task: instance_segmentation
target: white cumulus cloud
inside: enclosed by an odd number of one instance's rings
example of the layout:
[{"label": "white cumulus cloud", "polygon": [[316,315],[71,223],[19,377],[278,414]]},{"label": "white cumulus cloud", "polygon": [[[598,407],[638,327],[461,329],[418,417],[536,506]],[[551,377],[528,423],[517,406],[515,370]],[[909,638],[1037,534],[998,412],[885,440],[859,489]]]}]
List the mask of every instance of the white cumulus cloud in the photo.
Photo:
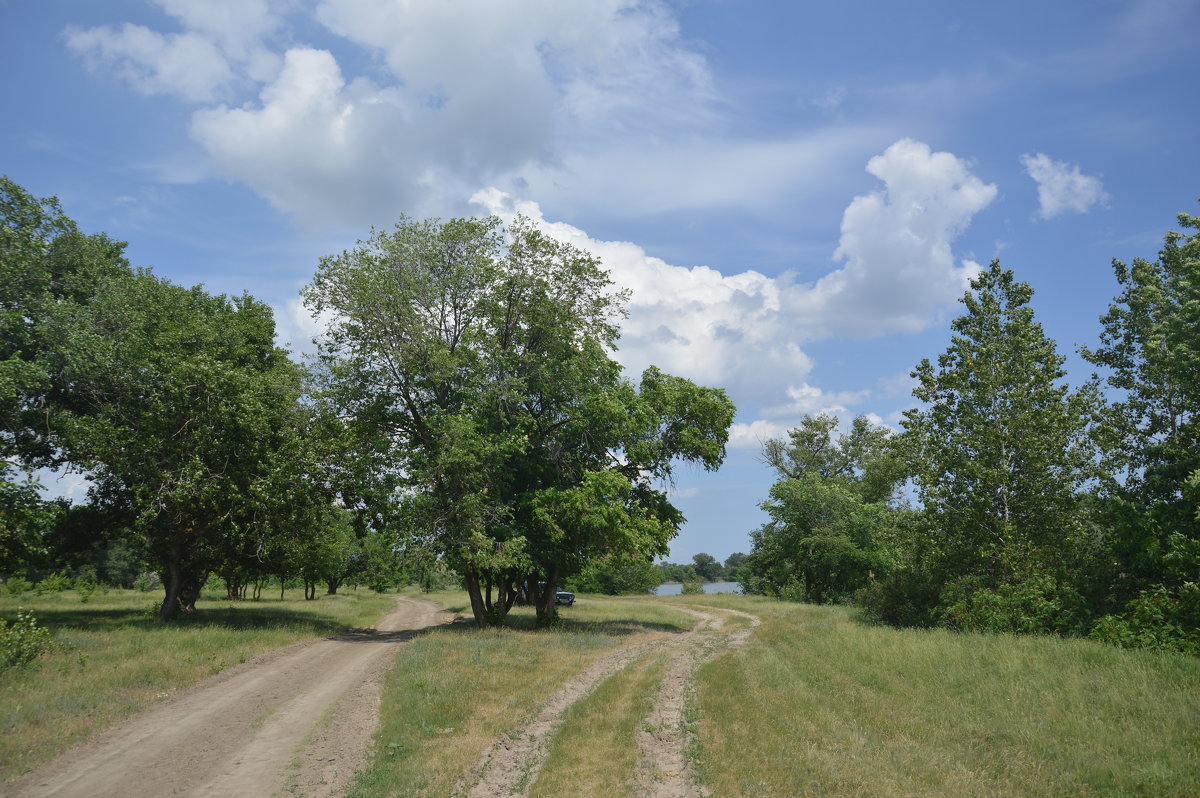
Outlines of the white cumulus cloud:
[{"label": "white cumulus cloud", "polygon": [[87,29],[68,28],[64,34],[69,49],[81,56],[94,72],[109,68],[143,94],[173,94],[188,100],[200,102],[212,100],[223,86],[233,80],[233,74],[225,57],[209,38],[192,33],[162,34],[140,25],[126,24],[120,27],[103,26]]},{"label": "white cumulus cloud", "polygon": [[758,437],[776,435],[805,414],[826,412],[841,416],[870,396],[869,390],[828,393],[808,383],[814,363],[802,347],[806,342],[835,335],[868,336],[918,330],[927,325],[941,306],[961,296],[977,268],[972,262],[956,264],[951,245],[975,215],[992,201],[997,190],[972,174],[967,163],[948,153],[932,152],[927,145],[905,139],[869,161],[868,168],[884,185],[869,195],[856,197],[845,211],[837,256],[847,263],[814,283],[798,283],[789,272],[772,278],[751,269],[730,275],[703,265],[687,267],[669,264],[633,243],[595,239],[574,225],[547,220],[537,202],[516,199],[495,187],[477,193],[472,201],[505,219],[523,215],[553,237],[595,254],[609,269],[615,282],[633,293],[617,357],[634,376],[650,364],[704,384],[728,386],[735,401],[763,408],[762,418],[735,428],[732,446],[756,446]]},{"label": "white cumulus cloud", "polygon": [[1038,185],[1039,215],[1046,220],[1067,212],[1079,214],[1085,213],[1095,205],[1105,203],[1109,198],[1103,187],[1101,180],[1095,177],[1082,174],[1078,165],[1053,160],[1042,152],[1035,155],[1024,154],[1019,159],[1028,174]]},{"label": "white cumulus cloud", "polygon": [[155,4],[180,22],[184,31],[172,33],[162,33],[141,25],[101,26],[84,29],[69,26],[63,33],[68,48],[84,59],[92,71],[110,71],[144,94],[171,94],[197,103],[210,102],[221,96],[244,75],[253,80],[267,80],[278,68],[278,58],[266,48],[262,40],[279,26],[280,21],[264,0],[209,0],[199,3],[188,0],[156,0]]}]

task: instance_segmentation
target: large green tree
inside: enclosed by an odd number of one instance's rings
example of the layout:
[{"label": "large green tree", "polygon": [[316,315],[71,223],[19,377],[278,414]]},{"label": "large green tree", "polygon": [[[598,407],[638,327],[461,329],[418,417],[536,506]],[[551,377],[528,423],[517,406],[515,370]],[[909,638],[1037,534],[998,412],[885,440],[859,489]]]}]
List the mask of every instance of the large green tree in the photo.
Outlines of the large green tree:
[{"label": "large green tree", "polygon": [[415,543],[440,556],[464,576],[477,624],[499,621],[520,593],[531,594],[542,619],[552,618],[555,585],[597,558],[619,554],[660,555],[682,520],[660,486],[680,458],[714,469],[721,462],[733,408],[723,393],[648,369],[637,387],[622,378],[619,365],[609,357],[618,337],[624,299],[594,256],[546,237],[524,219],[506,227],[497,218],[418,222],[406,219],[342,254],[324,258],[304,296],[309,308],[331,319],[320,349],[325,401],[350,425],[387,441],[388,469]]},{"label": "large green tree", "polygon": [[970,576],[972,589],[989,589],[1038,575],[1059,584],[1080,527],[1080,491],[1094,474],[1088,431],[1096,399],[1089,389],[1073,393],[1064,382],[1063,360],[1028,306],[1034,291],[995,261],[979,274],[962,300],[967,311],[952,322],[952,343],[935,365],[924,359],[916,368],[914,395],[924,406],[907,412],[904,423],[923,515],[915,562],[937,586]]},{"label": "large green tree", "polygon": [[1200,468],[1200,218],[1184,214],[1177,217],[1184,232],[1169,232],[1156,260],[1135,259],[1131,266],[1114,259],[1113,266],[1121,291],[1101,320],[1103,327],[1099,346],[1081,354],[1098,367],[1114,398],[1105,413],[1103,442],[1106,463],[1114,477],[1106,486],[1106,518],[1114,561],[1110,580],[1101,587],[1119,605],[1111,608],[1126,620],[1108,619],[1109,639],[1155,645],[1161,637],[1190,641],[1184,647],[1200,651],[1200,522],[1196,498],[1187,482]]},{"label": "large green tree", "polygon": [[127,510],[167,588],[160,615],[168,620],[180,609],[191,611],[206,576],[230,556],[245,549],[249,537],[265,538],[281,516],[295,510],[298,491],[296,467],[300,371],[273,342],[274,326],[270,308],[246,296],[231,298],[176,286],[144,270],[100,279],[86,300],[58,302],[47,322],[51,379],[70,396],[69,408],[57,416],[61,448],[72,467],[86,472],[92,480],[91,499],[99,505]]}]

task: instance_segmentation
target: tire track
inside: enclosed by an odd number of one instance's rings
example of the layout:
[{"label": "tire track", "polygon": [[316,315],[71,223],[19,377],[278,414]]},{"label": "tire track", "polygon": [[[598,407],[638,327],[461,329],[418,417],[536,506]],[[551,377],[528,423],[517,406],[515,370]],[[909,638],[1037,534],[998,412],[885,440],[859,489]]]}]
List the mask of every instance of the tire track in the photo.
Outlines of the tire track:
[{"label": "tire track", "polygon": [[[537,713],[513,730],[501,736],[483,752],[477,764],[456,785],[451,798],[494,798],[498,796],[527,796],[550,751],[550,747],[568,709],[610,677],[652,651],[669,653],[669,662],[647,723],[654,726],[655,734],[638,731],[638,745],[641,761],[635,781],[638,796],[699,796],[699,791],[679,791],[695,783],[685,752],[690,740],[684,722],[684,708],[696,667],[729,647],[742,645],[760,619],[736,610],[714,609],[711,613],[673,604],[700,621],[693,629],[667,638],[629,645],[601,657],[555,691]],[[723,613],[745,616],[752,624],[728,634],[719,634],[725,620]]]},{"label": "tire track", "polygon": [[701,798],[704,794],[698,785],[687,751],[695,740],[686,719],[686,707],[694,692],[694,677],[696,669],[725,650],[742,646],[761,621],[757,616],[736,610],[712,608],[717,613],[731,614],[748,619],[750,623],[730,633],[721,633],[726,619],[718,614],[682,606],[678,608],[701,619],[693,645],[673,651],[649,715],[636,733],[640,759],[635,776],[635,793],[638,798]]}]

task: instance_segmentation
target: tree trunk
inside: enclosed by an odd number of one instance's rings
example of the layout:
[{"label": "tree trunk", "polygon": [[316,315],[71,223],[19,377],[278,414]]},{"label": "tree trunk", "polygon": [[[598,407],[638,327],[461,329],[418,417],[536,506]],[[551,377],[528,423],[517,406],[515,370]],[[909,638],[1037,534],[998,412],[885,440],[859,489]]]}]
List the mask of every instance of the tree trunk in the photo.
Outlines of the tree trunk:
[{"label": "tree trunk", "polygon": [[475,622],[478,628],[486,628],[489,624],[486,608],[483,598],[478,574],[474,572],[467,572],[464,576],[468,594],[470,599]]},{"label": "tree trunk", "polygon": [[159,614],[160,620],[165,622],[173,619],[178,607],[180,591],[180,570],[177,562],[173,562],[168,565],[165,574],[160,574],[165,587],[166,593],[164,600],[160,608]]},{"label": "tree trunk", "polygon": [[336,595],[342,581],[339,577],[338,579],[331,579],[327,581],[327,595]]},{"label": "tree trunk", "polygon": [[535,593],[535,603],[537,618],[538,627],[553,625],[557,618],[556,598],[558,581],[560,577],[560,570],[558,566],[551,566],[547,572],[544,586],[539,593]]},{"label": "tree trunk", "polygon": [[189,615],[195,612],[195,603],[207,578],[207,572],[200,574],[193,572],[189,572],[181,578],[181,583],[178,595],[179,606],[180,610]]}]

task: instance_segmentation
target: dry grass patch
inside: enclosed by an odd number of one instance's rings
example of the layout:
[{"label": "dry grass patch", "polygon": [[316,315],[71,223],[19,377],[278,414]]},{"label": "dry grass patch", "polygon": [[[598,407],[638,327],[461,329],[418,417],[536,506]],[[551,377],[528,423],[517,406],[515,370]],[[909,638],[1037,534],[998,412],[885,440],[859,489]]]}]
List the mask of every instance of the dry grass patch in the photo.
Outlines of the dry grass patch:
[{"label": "dry grass patch", "polygon": [[228,667],[284,645],[372,624],[394,605],[394,599],[364,590],[305,603],[301,591],[291,591],[282,602],[276,594],[257,602],[229,602],[208,597],[199,602],[196,616],[165,625],[151,617],[151,605],[162,599],[153,594],[114,590],[103,595],[94,593],[84,605],[73,591],[43,597],[0,598],[0,617],[13,618],[19,606],[32,610],[41,625],[53,630],[53,650],[27,665],[5,670],[0,676],[0,780],[11,780],[47,761],[71,745],[143,709],[155,701]]}]

